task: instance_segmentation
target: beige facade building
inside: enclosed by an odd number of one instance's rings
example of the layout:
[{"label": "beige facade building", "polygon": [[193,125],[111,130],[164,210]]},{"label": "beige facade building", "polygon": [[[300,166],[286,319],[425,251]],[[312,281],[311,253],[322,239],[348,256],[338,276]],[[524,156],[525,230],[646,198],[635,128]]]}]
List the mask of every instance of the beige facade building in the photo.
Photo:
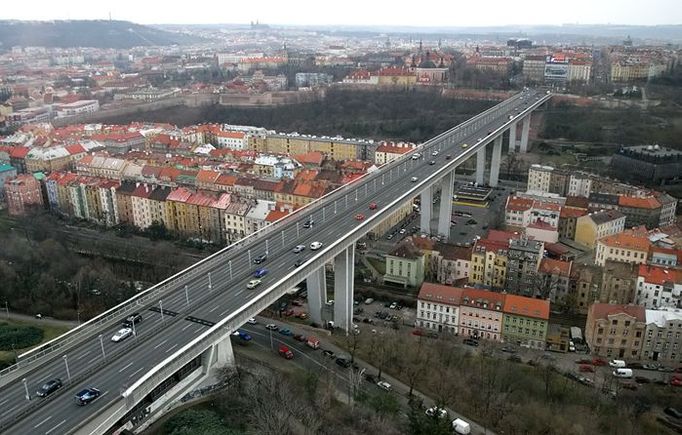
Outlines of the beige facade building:
[{"label": "beige facade building", "polygon": [[589,307],[585,330],[585,338],[591,349],[593,354],[607,358],[631,360],[638,360],[641,356],[642,343],[644,339],[647,324],[645,311],[644,307],[632,305],[616,305],[596,303]]}]

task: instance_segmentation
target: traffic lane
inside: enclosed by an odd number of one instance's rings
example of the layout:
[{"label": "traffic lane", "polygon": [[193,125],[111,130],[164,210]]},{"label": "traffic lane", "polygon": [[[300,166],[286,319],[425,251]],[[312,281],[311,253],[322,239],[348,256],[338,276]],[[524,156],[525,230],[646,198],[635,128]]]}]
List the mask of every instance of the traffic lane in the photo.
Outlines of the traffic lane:
[{"label": "traffic lane", "polygon": [[[104,354],[110,354],[129,342],[113,343],[110,338],[123,326],[119,324],[102,333],[102,343],[98,337],[90,341],[88,346],[78,346],[74,352],[67,352],[56,358],[53,364],[43,365],[25,377],[31,401],[26,400],[26,389],[20,380],[7,385],[3,389],[3,399],[11,404],[0,413],[0,423],[11,419],[22,411],[31,406],[35,406],[35,401],[42,401],[35,393],[45,382],[59,377],[66,386],[70,374],[73,378],[82,375],[92,364],[102,362],[102,345],[104,345]],[[154,322],[160,320],[160,315],[152,312],[142,314],[151,320],[141,323],[136,331],[140,337],[148,334]],[[66,362],[62,359],[64,355],[68,356]],[[125,340],[134,340],[133,336]],[[65,370],[68,364],[69,373]]]},{"label": "traffic lane", "polygon": [[[8,433],[40,433],[38,428],[34,427],[36,421],[42,421],[48,418],[56,420],[58,415],[67,421],[62,426],[64,430],[60,429],[50,433],[67,433],[75,428],[79,422],[113,402],[119,399],[121,392],[150,369],[172,354],[178,347],[181,342],[185,342],[195,337],[209,327],[183,320],[167,327],[168,337],[158,337],[140,346],[132,348],[130,353],[121,356],[111,361],[108,365],[98,369],[89,376],[89,381],[82,381],[70,386],[66,386],[61,389],[59,396],[48,402],[27,418],[14,425]],[[86,387],[94,387],[109,394],[86,406],[79,406],[74,403],[74,395]]]},{"label": "traffic lane", "polygon": [[[410,172],[417,170],[418,172],[420,169],[420,165],[413,160],[409,160],[402,163],[402,170],[405,175],[409,168]],[[191,287],[195,288],[200,288],[203,280],[207,280],[207,276],[198,275],[191,281],[196,284]],[[394,177],[397,177],[398,174],[395,174],[396,168],[398,172],[401,168],[400,164],[394,168],[390,171],[388,179],[392,182]],[[353,197],[352,200],[348,200],[349,193],[343,197],[343,205],[345,209],[347,204],[352,204],[356,202]],[[265,240],[260,241],[260,246],[258,242],[254,243],[249,249],[257,249],[262,246],[264,248],[266,244]],[[421,172],[422,170],[424,175],[430,173],[430,169],[426,166],[424,160],[422,165]],[[361,195],[362,188],[359,192],[357,188],[354,192],[357,191],[358,202]],[[369,189],[365,189],[365,197],[369,197]],[[450,148],[456,148],[458,144],[453,145],[445,148],[446,150]],[[318,210],[319,215],[318,220],[324,212],[322,210]],[[177,300],[181,299],[181,296],[176,296],[176,304]],[[399,183],[392,183],[391,186],[397,186]],[[242,260],[245,256],[245,255],[242,251],[241,256]],[[464,151],[461,148],[458,155]],[[297,230],[297,235],[301,233],[298,232],[301,230]],[[341,199],[337,199],[337,208],[339,200]],[[286,225],[283,229],[283,231],[286,230]],[[393,195],[388,195],[389,199]],[[376,180],[373,184],[376,185]],[[360,189],[360,186],[357,187]],[[314,216],[314,212],[312,215]],[[218,265],[215,266],[218,267]]]}]

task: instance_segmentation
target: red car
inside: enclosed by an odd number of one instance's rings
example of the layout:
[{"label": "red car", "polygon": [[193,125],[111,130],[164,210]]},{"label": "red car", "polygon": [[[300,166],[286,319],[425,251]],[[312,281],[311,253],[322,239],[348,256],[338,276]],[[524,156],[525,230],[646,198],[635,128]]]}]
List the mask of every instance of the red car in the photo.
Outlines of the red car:
[{"label": "red car", "polygon": [[293,359],[294,356],[291,350],[286,346],[280,346],[278,350],[279,355],[285,358],[286,359]]},{"label": "red car", "polygon": [[595,366],[605,366],[608,364],[607,361],[604,360],[600,358],[595,358],[594,360],[593,358],[592,364]]},{"label": "red car", "polygon": [[372,210],[373,210],[377,209],[377,204],[374,202],[373,202],[369,204],[369,209]]},{"label": "red car", "polygon": [[419,329],[416,329],[412,331],[412,335],[418,336],[422,336],[425,335],[424,331],[423,331]]},{"label": "red car", "polygon": [[579,371],[582,372],[587,372],[592,373],[594,372],[594,368],[592,366],[584,364],[579,366]]},{"label": "red car", "polygon": [[360,221],[364,219],[366,217],[362,214],[356,214],[355,217],[356,220]]},{"label": "red car", "polygon": [[673,377],[670,382],[670,385],[675,386],[682,386],[682,378],[681,378],[677,376],[673,376]]}]

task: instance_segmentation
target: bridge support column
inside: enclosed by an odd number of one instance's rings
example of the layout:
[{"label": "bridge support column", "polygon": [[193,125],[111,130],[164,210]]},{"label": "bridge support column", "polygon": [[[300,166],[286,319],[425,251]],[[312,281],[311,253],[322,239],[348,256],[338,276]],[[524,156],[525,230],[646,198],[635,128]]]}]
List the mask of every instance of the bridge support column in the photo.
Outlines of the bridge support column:
[{"label": "bridge support column", "polygon": [[355,246],[353,243],[341,253],[334,258],[334,316],[335,326],[341,328],[347,333],[351,331],[352,327],[353,300],[354,292],[354,250]]},{"label": "bridge support column", "polygon": [[450,226],[452,211],[453,192],[455,179],[455,171],[454,169],[444,176],[441,181],[441,191],[439,215],[438,226],[438,234],[449,238],[450,230]]},{"label": "bridge support column", "polygon": [[516,151],[516,141],[517,127],[517,123],[513,123],[510,127],[509,132],[509,144],[508,153],[512,153]]},{"label": "bridge support column", "polygon": [[475,180],[478,185],[483,185],[484,182],[485,168],[486,149],[487,145],[485,145],[478,150],[476,156],[476,165]]},{"label": "bridge support column", "polygon": [[489,185],[492,187],[497,187],[498,183],[500,167],[502,142],[504,140],[500,134],[494,141],[491,163],[490,176],[490,180]]},{"label": "bridge support column", "polygon": [[424,233],[431,234],[431,214],[433,203],[433,195],[432,188],[428,186],[421,194],[420,199],[421,203],[420,208],[420,223],[421,231]]},{"label": "bridge support column", "polygon": [[235,362],[231,339],[229,333],[218,342],[213,345],[213,353],[215,358],[214,367],[219,368],[231,367],[235,366]]},{"label": "bridge support column", "polygon": [[307,299],[311,321],[319,325],[322,325],[321,309],[322,311],[322,302],[323,294],[326,302],[326,280],[325,267],[323,266],[307,277]]},{"label": "bridge support column", "polygon": [[520,151],[522,153],[526,153],[527,151],[530,125],[531,115],[529,114],[524,118],[522,126],[521,138]]}]

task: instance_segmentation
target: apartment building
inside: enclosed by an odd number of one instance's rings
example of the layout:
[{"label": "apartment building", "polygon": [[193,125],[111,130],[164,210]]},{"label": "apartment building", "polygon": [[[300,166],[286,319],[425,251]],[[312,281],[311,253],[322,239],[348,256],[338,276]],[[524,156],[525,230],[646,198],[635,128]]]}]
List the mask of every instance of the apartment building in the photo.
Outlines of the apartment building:
[{"label": "apartment building", "polygon": [[665,309],[653,310],[648,309],[645,311],[646,325],[644,338],[642,346],[641,359],[645,360],[658,362],[670,366],[679,366],[682,356],[682,313],[678,310]]},{"label": "apartment building", "polygon": [[612,260],[639,264],[646,263],[649,249],[651,245],[646,230],[642,228],[629,230],[599,239],[596,245],[596,250],[595,265],[603,266],[607,260]]},{"label": "apartment building", "polygon": [[410,239],[406,239],[395,247],[390,253],[386,255],[386,270],[383,281],[401,285],[404,287],[416,287],[420,286],[424,280],[425,262],[423,253],[414,245]]},{"label": "apartment building", "polygon": [[516,344],[522,346],[541,350],[545,350],[548,327],[550,308],[550,304],[549,300],[543,300],[508,294],[504,298],[503,313],[503,326],[502,333],[503,341]]},{"label": "apartment building", "polygon": [[598,299],[601,303],[626,305],[634,303],[636,295],[638,269],[638,265],[628,262],[623,262],[611,260],[607,260],[602,269],[601,287]]},{"label": "apartment building", "polygon": [[598,239],[620,233],[624,230],[626,218],[624,214],[615,210],[600,211],[602,212],[593,213],[577,218],[575,234],[575,241],[594,250]]},{"label": "apartment building", "polygon": [[43,208],[43,198],[40,183],[33,175],[25,174],[19,174],[16,178],[8,179],[4,181],[5,196],[7,204],[8,213],[13,216],[26,215],[30,210]]},{"label": "apartment building", "polygon": [[421,287],[418,295],[417,306],[416,326],[427,329],[439,332],[447,332],[453,334],[459,334],[459,308],[464,289],[460,288],[425,282]]},{"label": "apartment building", "polygon": [[589,307],[585,330],[585,338],[591,349],[593,354],[610,359],[640,360],[642,345],[645,337],[647,323],[646,318],[646,311],[644,307],[635,305],[622,305],[595,303]]},{"label": "apartment building", "polygon": [[644,264],[639,264],[638,271],[635,302],[639,305],[641,305],[648,309],[669,308],[682,308],[682,271],[676,269]]}]

